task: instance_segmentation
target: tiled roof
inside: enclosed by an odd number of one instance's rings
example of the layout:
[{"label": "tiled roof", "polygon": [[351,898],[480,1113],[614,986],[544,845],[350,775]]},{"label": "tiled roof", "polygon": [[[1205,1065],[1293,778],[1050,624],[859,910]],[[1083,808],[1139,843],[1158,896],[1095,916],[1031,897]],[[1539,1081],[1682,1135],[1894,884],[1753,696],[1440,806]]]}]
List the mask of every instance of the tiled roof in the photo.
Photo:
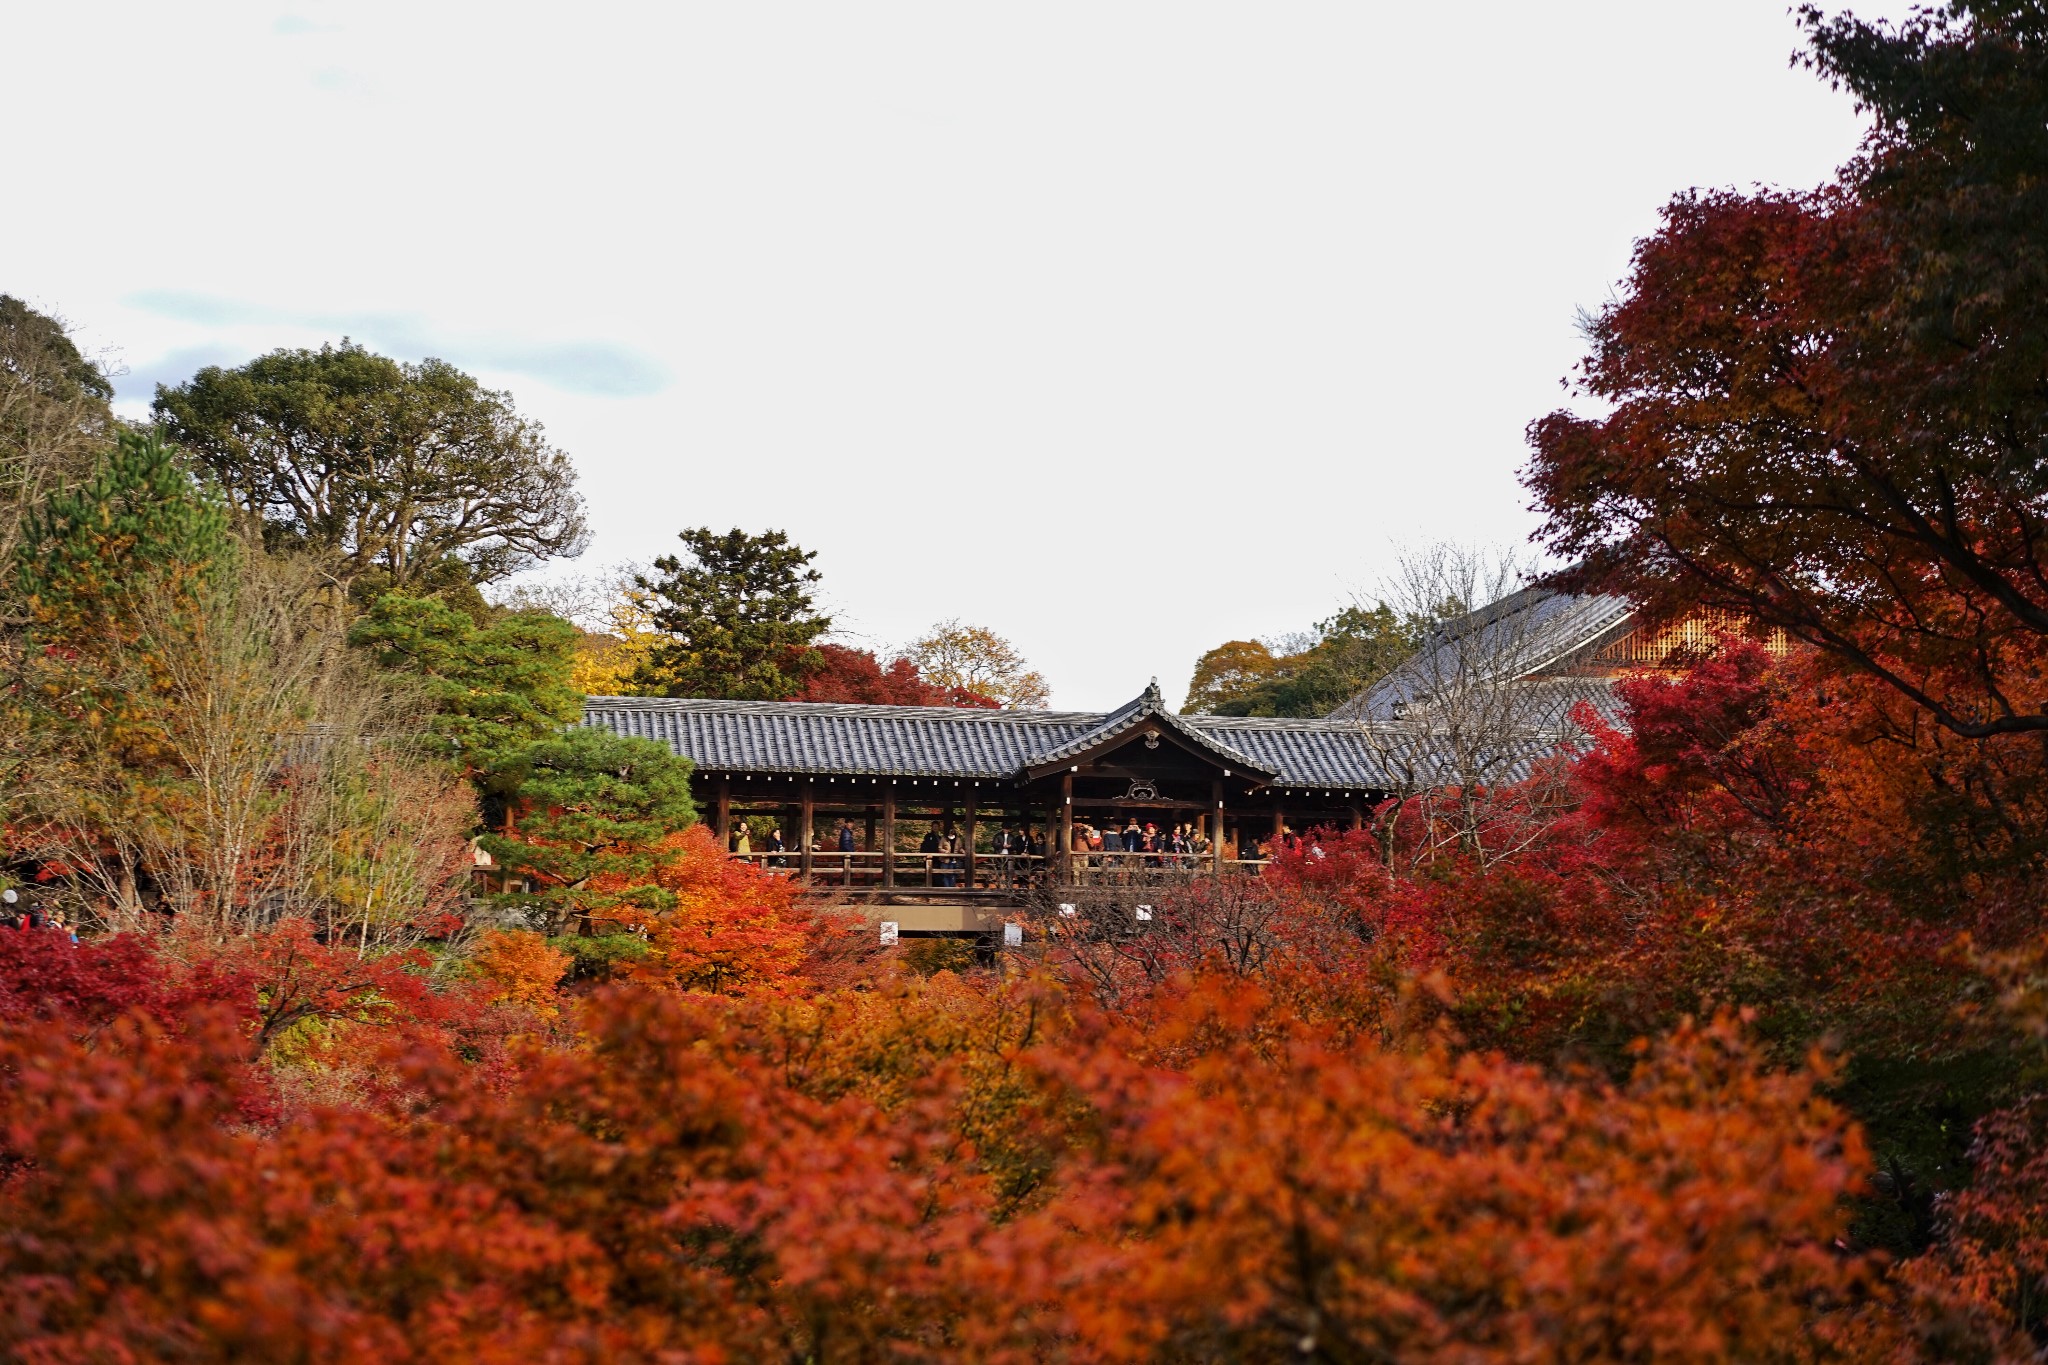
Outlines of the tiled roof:
[{"label": "tiled roof", "polygon": [[788,703],[594,696],[586,698],[582,724],[664,742],[703,769],[725,772],[808,773],[1001,779],[1015,776],[1030,757],[1087,733],[1105,719],[1101,714],[816,703]]},{"label": "tiled roof", "polygon": [[1291,719],[1193,716],[1179,718],[1189,727],[1199,729],[1275,774],[1274,785],[1307,787],[1387,789],[1389,784],[1381,751],[1388,743],[1384,728],[1370,736],[1357,722],[1320,719]]},{"label": "tiled roof", "polygon": [[1023,766],[1033,772],[1092,750],[1147,723],[1169,730],[1221,765],[1260,779],[1271,779],[1280,773],[1280,766],[1255,760],[1204,728],[1166,709],[1155,678],[1141,696],[1105,716],[1097,726],[1048,750],[1032,756]]},{"label": "tiled roof", "polygon": [[586,697],[582,724],[661,741],[707,772],[1022,779],[1030,769],[1085,751],[1148,720],[1171,729],[1227,767],[1281,786],[1384,790],[1386,774],[1361,726],[1350,721],[1177,716],[1165,710],[1155,687],[1113,712],[1097,713],[617,697]]},{"label": "tiled roof", "polygon": [[1530,588],[1435,627],[1416,654],[1331,714],[1334,718],[1383,722],[1395,718],[1397,707],[1426,700],[1430,694],[1451,684],[1479,684],[1529,678],[1557,666],[1628,622],[1634,608],[1627,599],[1615,596],[1566,594],[1543,588]]}]

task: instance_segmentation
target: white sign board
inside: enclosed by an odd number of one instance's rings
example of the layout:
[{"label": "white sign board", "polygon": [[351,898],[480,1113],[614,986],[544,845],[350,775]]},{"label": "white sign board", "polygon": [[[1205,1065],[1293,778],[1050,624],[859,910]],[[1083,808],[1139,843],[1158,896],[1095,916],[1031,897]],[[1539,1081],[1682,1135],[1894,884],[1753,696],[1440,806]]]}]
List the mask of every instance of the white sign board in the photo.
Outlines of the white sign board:
[{"label": "white sign board", "polygon": [[893,946],[898,942],[899,932],[899,922],[889,921],[881,921],[880,926],[880,945],[885,946]]},{"label": "white sign board", "polygon": [[1023,937],[1021,924],[1015,923],[1005,923],[1003,931],[1003,941],[1005,945],[1010,947],[1021,946]]},{"label": "white sign board", "polygon": [[1074,917],[1077,912],[1076,904],[1071,903],[1059,903],[1058,910],[1061,917]]},{"label": "white sign board", "polygon": [[1152,906],[1142,904],[1135,907],[1135,917],[1138,922],[1149,922],[1152,918]]}]

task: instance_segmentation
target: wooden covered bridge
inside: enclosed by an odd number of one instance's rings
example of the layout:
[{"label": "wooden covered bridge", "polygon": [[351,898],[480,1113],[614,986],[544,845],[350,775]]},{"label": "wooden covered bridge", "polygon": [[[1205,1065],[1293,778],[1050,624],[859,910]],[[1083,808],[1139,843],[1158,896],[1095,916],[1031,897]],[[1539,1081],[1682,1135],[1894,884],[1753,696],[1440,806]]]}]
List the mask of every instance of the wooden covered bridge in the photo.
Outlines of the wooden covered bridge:
[{"label": "wooden covered bridge", "polygon": [[[1038,882],[1069,882],[1136,870],[1201,876],[1260,861],[1260,850],[1289,828],[1357,827],[1385,786],[1364,726],[1348,719],[1265,719],[1177,715],[1165,706],[1155,683],[1130,703],[1105,713],[613,697],[588,697],[582,724],[664,742],[694,764],[693,793],[729,849],[739,821],[765,815],[786,832],[787,849],[746,855],[800,877],[817,892],[887,903],[907,931],[973,932]],[[1116,821],[1196,830],[1204,852],[1089,854],[1075,830]],[[933,829],[958,835],[957,853],[920,852],[922,837]],[[1029,835],[1037,852],[997,852],[1004,832]]]}]

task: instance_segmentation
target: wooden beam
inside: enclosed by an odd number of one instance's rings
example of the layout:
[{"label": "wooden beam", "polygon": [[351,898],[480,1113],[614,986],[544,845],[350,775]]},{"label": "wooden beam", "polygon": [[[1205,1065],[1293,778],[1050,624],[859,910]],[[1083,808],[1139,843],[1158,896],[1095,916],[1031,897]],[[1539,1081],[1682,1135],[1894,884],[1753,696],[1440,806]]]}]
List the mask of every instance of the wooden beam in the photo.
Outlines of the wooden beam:
[{"label": "wooden beam", "polygon": [[1061,786],[1062,802],[1058,843],[1061,859],[1058,880],[1063,884],[1073,880],[1073,775],[1071,770],[1062,776]]},{"label": "wooden beam", "polygon": [[798,826],[800,845],[799,872],[802,878],[808,880],[813,873],[813,856],[815,804],[814,782],[806,780],[802,786]]},{"label": "wooden beam", "polygon": [[975,886],[976,868],[976,837],[978,810],[978,795],[968,795],[964,809],[965,877],[964,884],[969,890]]},{"label": "wooden beam", "polygon": [[731,818],[731,785],[729,776],[722,776],[718,779],[716,788],[715,829],[722,850],[730,851]]},{"label": "wooden beam", "polygon": [[1208,822],[1211,827],[1210,835],[1212,846],[1212,869],[1215,875],[1221,876],[1224,869],[1224,791],[1221,779],[1213,779],[1211,785],[1211,814]]},{"label": "wooden beam", "polygon": [[893,887],[895,883],[895,871],[894,858],[896,842],[896,811],[895,790],[893,784],[883,788],[882,827],[882,850],[885,856],[882,866],[882,886]]}]

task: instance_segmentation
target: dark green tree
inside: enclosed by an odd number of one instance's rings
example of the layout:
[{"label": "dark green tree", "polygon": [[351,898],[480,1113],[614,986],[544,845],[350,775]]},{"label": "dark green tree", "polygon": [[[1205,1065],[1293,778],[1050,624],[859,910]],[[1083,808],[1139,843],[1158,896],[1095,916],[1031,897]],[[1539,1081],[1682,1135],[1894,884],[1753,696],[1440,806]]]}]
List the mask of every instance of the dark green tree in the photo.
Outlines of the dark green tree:
[{"label": "dark green tree", "polygon": [[1234,641],[1207,652],[1197,664],[1185,710],[1195,714],[1276,717],[1323,717],[1386,674],[1416,650],[1424,623],[1407,619],[1383,602],[1371,608],[1348,607],[1318,625],[1298,649],[1278,655],[1259,642]]},{"label": "dark green tree", "polygon": [[115,424],[109,404],[113,387],[101,370],[78,350],[59,321],[37,312],[13,297],[0,294],[0,600],[25,528],[49,495],[88,476],[112,439]]},{"label": "dark green tree", "polygon": [[815,642],[830,629],[830,619],[815,612],[812,588],[821,575],[809,566],[815,555],[794,546],[780,530],[753,536],[737,528],[721,536],[705,527],[680,532],[690,557],[664,557],[654,562],[659,578],[636,580],[653,604],[653,625],[664,636],[634,678],[640,690],[664,696],[780,700],[794,697],[825,662]]},{"label": "dark green tree", "polygon": [[530,746],[522,756],[519,810],[512,833],[487,835],[478,842],[508,871],[528,880],[535,889],[507,896],[507,903],[540,914],[550,934],[572,924],[588,933],[595,918],[627,907],[653,914],[673,904],[673,894],[656,884],[655,874],[665,855],[659,846],[665,836],[695,822],[696,813],[689,790],[690,764],[659,742],[578,726]]},{"label": "dark green tree", "polygon": [[570,623],[542,612],[511,612],[483,624],[441,600],[388,594],[375,601],[349,632],[350,643],[373,651],[381,666],[419,679],[436,710],[428,724],[448,744],[450,756],[487,790],[503,796],[518,786],[529,745],[581,717],[581,697],[569,682],[578,632]]},{"label": "dark green tree", "polygon": [[83,396],[107,402],[114,396],[112,383],[98,365],[81,354],[60,320],[38,312],[17,298],[0,294],[0,372],[29,385],[50,398],[63,400]]},{"label": "dark green tree", "polygon": [[276,351],[233,369],[208,366],[183,386],[159,386],[153,410],[158,422],[182,443],[271,547],[303,547],[321,553],[362,602],[384,591],[413,591],[457,565],[465,585],[490,582],[550,557],[577,554],[587,539],[582,505],[569,456],[548,444],[540,426],[515,413],[508,394],[483,389],[473,377],[438,359],[403,365],[345,340],[340,346]]},{"label": "dark green tree", "polygon": [[85,483],[50,495],[28,526],[24,550],[14,567],[13,588],[29,619],[32,642],[74,653],[91,648],[94,640],[115,639],[131,645],[137,626],[134,608],[146,595],[158,600],[186,596],[231,565],[236,552],[225,507],[195,483],[180,455],[156,434],[123,430]]}]

